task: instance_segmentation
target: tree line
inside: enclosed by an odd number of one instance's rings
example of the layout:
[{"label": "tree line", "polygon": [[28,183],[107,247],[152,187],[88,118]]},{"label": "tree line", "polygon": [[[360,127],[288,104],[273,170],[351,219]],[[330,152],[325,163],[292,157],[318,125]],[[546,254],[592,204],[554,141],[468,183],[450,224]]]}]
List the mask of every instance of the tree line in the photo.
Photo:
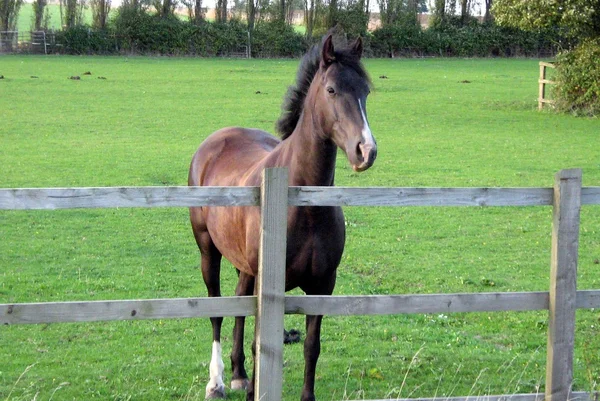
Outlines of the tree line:
[{"label": "tree line", "polygon": [[[493,22],[492,0],[484,0],[485,17],[483,22],[473,17],[474,0],[216,0],[215,18],[208,22],[203,0],[125,0],[114,10],[110,0],[59,0],[62,31],[59,35],[63,45],[62,51],[74,53],[106,53],[123,52],[214,55],[230,53],[245,47],[251,55],[297,56],[332,27],[337,27],[350,37],[362,36],[365,40],[367,55],[383,57],[408,55],[429,56],[534,56],[555,53],[559,45],[558,35],[548,31],[527,32],[519,29],[500,27]],[[13,30],[19,8],[24,0],[0,0],[0,13],[9,17],[0,16],[0,30]],[[48,23],[47,0],[33,0],[33,30],[43,30]],[[424,13],[430,14],[430,29],[423,29],[418,16]],[[84,25],[84,8],[91,9],[92,21],[89,27]],[[297,15],[303,16],[302,29],[295,28],[291,25]],[[175,12],[181,6],[187,10],[187,19],[183,20]]]}]

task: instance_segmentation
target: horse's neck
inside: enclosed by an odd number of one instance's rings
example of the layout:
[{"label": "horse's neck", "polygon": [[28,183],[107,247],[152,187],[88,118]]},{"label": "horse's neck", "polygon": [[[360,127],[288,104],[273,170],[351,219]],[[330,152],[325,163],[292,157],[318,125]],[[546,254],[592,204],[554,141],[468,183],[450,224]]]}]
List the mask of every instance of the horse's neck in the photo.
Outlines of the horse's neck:
[{"label": "horse's neck", "polygon": [[282,143],[283,151],[286,156],[289,172],[291,185],[306,186],[332,186],[334,182],[334,178],[337,149],[336,145],[324,134],[312,109],[308,108],[303,112],[297,125],[293,133]]}]

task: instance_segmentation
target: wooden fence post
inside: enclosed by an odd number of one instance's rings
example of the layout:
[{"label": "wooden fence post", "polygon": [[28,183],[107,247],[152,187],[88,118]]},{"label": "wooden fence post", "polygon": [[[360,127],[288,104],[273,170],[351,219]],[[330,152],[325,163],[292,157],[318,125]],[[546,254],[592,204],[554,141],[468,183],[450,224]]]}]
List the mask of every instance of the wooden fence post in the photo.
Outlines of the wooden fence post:
[{"label": "wooden fence post", "polygon": [[538,79],[539,85],[538,106],[538,110],[542,110],[545,103],[553,104],[555,100],[547,99],[546,96],[546,84],[555,84],[555,82],[547,79],[546,72],[546,68],[555,68],[555,65],[551,63],[539,62],[540,71],[539,80]]},{"label": "wooden fence post", "polygon": [[567,401],[570,395],[573,376],[573,361],[575,326],[576,298],[576,288],[580,218],[582,173],[580,169],[561,170],[555,177],[553,205],[553,217],[550,288],[549,295],[549,314],[546,376],[545,401]]},{"label": "wooden fence post", "polygon": [[280,401],[282,397],[283,351],[283,341],[285,302],[285,273],[288,199],[288,170],[283,168],[264,169],[261,190],[261,223],[258,284],[257,293],[258,299],[255,332],[256,349],[255,370],[255,401]]}]

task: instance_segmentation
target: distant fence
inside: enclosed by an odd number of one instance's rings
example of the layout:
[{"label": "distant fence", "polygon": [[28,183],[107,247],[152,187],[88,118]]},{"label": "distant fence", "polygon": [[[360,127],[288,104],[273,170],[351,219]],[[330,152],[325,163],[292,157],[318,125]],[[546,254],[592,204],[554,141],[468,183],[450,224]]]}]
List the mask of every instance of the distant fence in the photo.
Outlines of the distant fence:
[{"label": "distant fence", "polygon": [[546,89],[546,85],[551,85],[555,84],[555,81],[547,79],[547,68],[555,69],[556,67],[553,63],[539,62],[540,72],[539,81],[538,110],[542,110],[545,104],[554,104],[555,102],[554,100],[547,97]]},{"label": "distant fence", "polygon": [[[476,397],[455,397],[450,400],[473,401],[484,399],[488,401],[557,401],[598,399],[598,395],[585,392],[571,392],[576,310],[584,308],[600,308],[600,290],[577,290],[576,285],[581,205],[600,205],[600,187],[581,187],[581,169],[563,170],[555,175],[554,188],[385,188],[287,187],[287,169],[265,169],[261,187],[163,187],[0,189],[0,210],[138,207],[241,206],[261,206],[261,239],[258,296],[240,297],[167,299],[0,304],[0,324],[14,324],[179,318],[256,315],[257,360],[256,379],[256,400],[281,401],[283,367],[283,314],[338,315],[368,315],[463,312],[549,310],[546,394],[525,394]],[[439,294],[427,295],[316,296],[284,296],[284,270],[287,209],[290,206],[553,206],[553,212],[550,290],[546,292]]]},{"label": "distant fence", "polygon": [[54,31],[0,31],[0,53],[27,53],[48,54],[57,50],[61,45],[56,43],[56,36]]}]

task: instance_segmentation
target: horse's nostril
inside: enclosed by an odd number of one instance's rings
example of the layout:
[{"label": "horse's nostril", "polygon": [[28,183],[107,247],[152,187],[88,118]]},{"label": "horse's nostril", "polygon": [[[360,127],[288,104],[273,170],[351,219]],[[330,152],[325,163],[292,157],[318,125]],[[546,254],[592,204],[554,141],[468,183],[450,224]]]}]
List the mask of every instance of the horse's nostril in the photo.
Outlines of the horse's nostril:
[{"label": "horse's nostril", "polygon": [[356,153],[358,161],[362,163],[364,161],[363,144],[359,142],[356,146]]}]

